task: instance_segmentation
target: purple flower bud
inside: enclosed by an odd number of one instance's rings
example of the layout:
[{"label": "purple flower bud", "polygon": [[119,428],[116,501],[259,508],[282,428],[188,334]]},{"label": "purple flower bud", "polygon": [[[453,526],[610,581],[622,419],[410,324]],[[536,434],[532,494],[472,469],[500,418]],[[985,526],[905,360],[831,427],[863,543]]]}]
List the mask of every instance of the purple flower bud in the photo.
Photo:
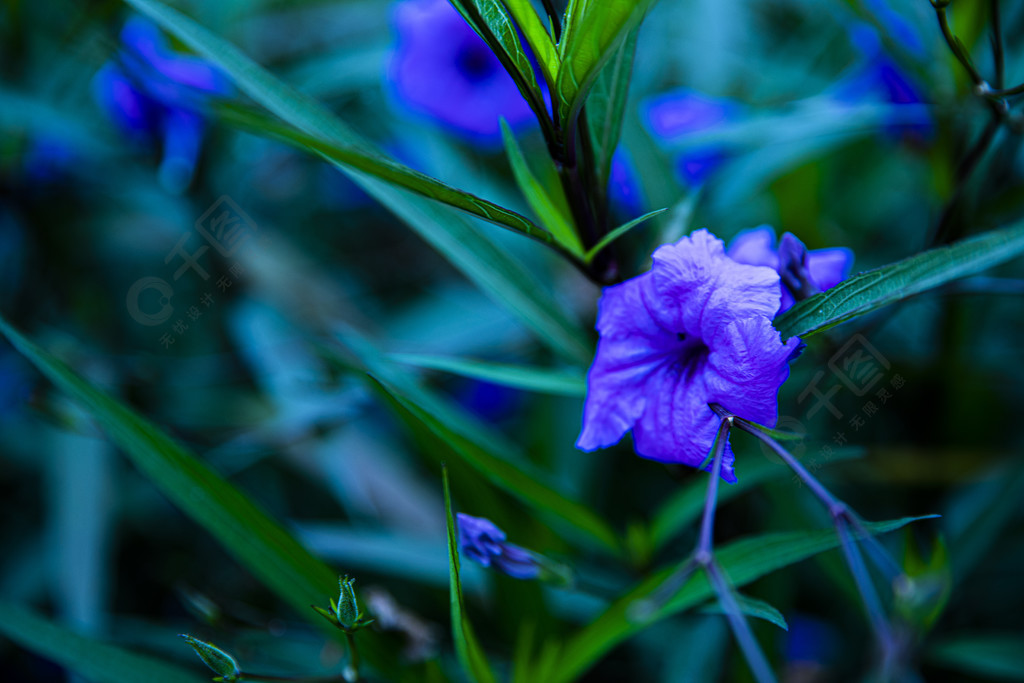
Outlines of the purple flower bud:
[{"label": "purple flower bud", "polygon": [[728,256],[739,263],[774,268],[780,275],[780,312],[787,310],[797,301],[835,286],[849,275],[853,261],[853,252],[846,248],[833,248],[808,251],[801,241],[789,232],[784,234],[776,251],[774,229],[768,225],[740,232],[731,242],[727,252]]},{"label": "purple flower bud", "polygon": [[485,567],[492,567],[514,578],[521,579],[536,579],[541,572],[535,554],[523,548],[505,541],[507,535],[489,520],[457,513],[459,544],[462,554]]}]

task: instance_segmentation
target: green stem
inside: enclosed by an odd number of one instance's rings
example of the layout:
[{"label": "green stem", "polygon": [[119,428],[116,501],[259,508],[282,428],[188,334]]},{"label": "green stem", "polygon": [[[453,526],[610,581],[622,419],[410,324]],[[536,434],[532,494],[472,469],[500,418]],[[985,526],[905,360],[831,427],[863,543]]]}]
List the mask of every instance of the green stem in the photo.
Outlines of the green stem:
[{"label": "green stem", "polygon": [[359,680],[359,669],[360,663],[358,651],[356,644],[354,635],[346,630],[345,634],[349,651],[349,662],[345,670],[343,675],[345,679],[349,683]]}]

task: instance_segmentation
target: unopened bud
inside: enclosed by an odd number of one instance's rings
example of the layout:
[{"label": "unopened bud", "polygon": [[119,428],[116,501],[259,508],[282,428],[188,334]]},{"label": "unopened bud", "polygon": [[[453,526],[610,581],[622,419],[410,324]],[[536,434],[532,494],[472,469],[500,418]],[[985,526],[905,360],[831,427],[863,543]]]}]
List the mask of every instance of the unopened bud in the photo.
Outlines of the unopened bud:
[{"label": "unopened bud", "polygon": [[235,660],[225,652],[212,644],[197,639],[187,634],[180,634],[193,649],[203,662],[219,676],[215,680],[228,682],[228,683],[241,680],[241,673]]}]

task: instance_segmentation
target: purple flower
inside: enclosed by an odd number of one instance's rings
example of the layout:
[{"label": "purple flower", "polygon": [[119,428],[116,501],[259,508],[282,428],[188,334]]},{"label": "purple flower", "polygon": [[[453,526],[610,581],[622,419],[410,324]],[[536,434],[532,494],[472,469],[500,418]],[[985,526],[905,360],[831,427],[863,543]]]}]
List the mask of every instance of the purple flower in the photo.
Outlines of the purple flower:
[{"label": "purple flower", "polygon": [[521,579],[534,579],[540,575],[540,567],[533,553],[516,545],[505,542],[506,534],[489,520],[457,513],[459,544],[462,554],[485,567],[492,567],[514,578]]},{"label": "purple flower", "polygon": [[616,212],[631,218],[641,215],[645,204],[643,189],[639,181],[639,177],[630,155],[625,149],[621,148],[614,153],[610,167],[610,174],[608,186],[608,195],[612,206]]},{"label": "purple flower", "polygon": [[499,147],[501,143],[500,118],[504,117],[513,128],[532,119],[532,112],[512,79],[486,44],[446,0],[404,0],[396,5],[393,16],[397,37],[397,46],[390,65],[389,81],[395,96],[412,110],[441,123],[454,132],[478,144]]},{"label": "purple flower", "polygon": [[94,95],[107,114],[130,138],[142,143],[161,142],[163,154],[160,170],[161,179],[174,189],[181,189],[190,182],[198,159],[205,127],[204,106],[211,95],[226,94],[229,90],[228,83],[214,67],[197,57],[178,53],[171,50],[157,27],[149,21],[136,17],[126,22],[121,34],[122,49],[117,58],[104,65],[96,75],[93,82]]},{"label": "purple flower", "polygon": [[[715,98],[693,90],[683,88],[651,99],[643,106],[643,115],[649,129],[656,139],[670,145],[684,142],[687,137],[710,130],[737,118],[741,110],[735,102],[722,98]],[[724,145],[710,145],[689,149],[677,157],[675,166],[677,174],[687,185],[694,186],[702,184],[729,158],[729,151]]]},{"label": "purple flower", "polygon": [[739,263],[758,266],[766,266],[774,269],[780,274],[781,304],[779,312],[787,311],[797,301],[835,286],[849,275],[853,261],[853,252],[846,248],[831,248],[808,251],[800,240],[788,232],[781,237],[777,250],[775,246],[775,230],[768,225],[740,232],[729,245],[727,255]]},{"label": "purple flower", "polygon": [[[857,23],[850,30],[851,41],[864,58],[837,85],[833,95],[838,101],[853,104],[874,100],[895,105],[920,105],[925,103],[919,87],[904,73],[884,50],[880,39],[875,29],[869,25]],[[908,122],[895,111],[891,122],[884,127],[890,136],[897,137],[908,135],[920,139],[930,138],[935,126],[929,117],[923,117],[919,120]]]},{"label": "purple flower", "polygon": [[[763,425],[774,426],[777,416],[777,391],[789,374],[788,362],[800,343],[795,337],[784,343],[770,322],[779,307],[779,276],[773,269],[740,264],[726,256],[723,243],[704,229],[678,242],[660,247],[654,254],[652,271],[605,290],[599,303],[597,329],[601,333],[596,356],[589,372],[582,430],[576,447],[589,451],[613,445],[631,429],[637,454],[655,460],[699,466],[709,454],[720,421],[708,405],[717,402],[733,413]],[[726,445],[721,476],[728,482],[736,482],[731,449]]]}]

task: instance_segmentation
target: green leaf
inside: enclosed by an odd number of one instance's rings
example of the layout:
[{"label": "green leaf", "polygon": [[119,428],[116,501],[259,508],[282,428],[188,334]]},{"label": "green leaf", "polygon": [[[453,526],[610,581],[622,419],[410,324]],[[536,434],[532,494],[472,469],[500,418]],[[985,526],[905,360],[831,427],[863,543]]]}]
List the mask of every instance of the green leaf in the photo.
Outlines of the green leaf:
[{"label": "green leaf", "polygon": [[541,475],[527,468],[524,456],[502,436],[477,423],[468,420],[445,401],[423,387],[405,372],[376,351],[370,343],[349,330],[339,333],[338,340],[355,359],[357,363],[410,418],[436,436],[452,456],[464,460],[494,485],[558,522],[569,525],[607,550],[619,552],[618,538],[608,525],[586,506],[545,483]]},{"label": "green leaf", "polygon": [[397,362],[422,368],[443,371],[461,376],[532,392],[577,397],[586,396],[586,376],[582,371],[560,370],[495,363],[466,358],[412,354],[391,354],[389,358]]},{"label": "green leaf", "polygon": [[[706,479],[700,478],[689,483],[671,496],[660,506],[651,523],[651,542],[655,553],[686,528],[697,521],[701,513],[705,500],[707,484]],[[792,471],[775,456],[760,458],[751,457],[745,462],[736,484],[719,488],[718,503],[720,505],[765,482],[792,475]],[[835,449],[828,463],[859,457],[863,454],[863,449],[855,448]]]},{"label": "green leaf", "polygon": [[449,480],[446,466],[442,466],[448,547],[450,604],[453,637],[458,657],[463,669],[475,682],[494,682],[495,678],[485,656],[476,639],[470,622],[465,614],[460,574],[460,561],[457,537],[452,510]]},{"label": "green leaf", "polygon": [[992,231],[946,246],[930,250],[892,264],[854,276],[826,291],[798,303],[775,320],[775,325],[784,339],[795,336],[804,338],[884,306],[934,288],[954,279],[978,273],[1024,253],[1024,222],[1013,227]]},{"label": "green leaf", "polygon": [[[535,276],[518,261],[493,243],[463,217],[422,197],[417,197],[358,171],[344,169],[361,187],[404,221],[490,297],[513,312],[549,346],[567,359],[587,364],[593,354],[589,339],[577,325],[569,320],[551,295],[535,284]],[[230,76],[239,89],[287,123],[316,139],[343,147],[362,149],[373,155],[378,153],[322,105],[287,86],[234,47],[175,10],[155,0],[124,0],[130,5],[156,22],[204,58],[217,65]]]},{"label": "green leaf", "polygon": [[501,119],[502,136],[513,173],[518,185],[531,207],[557,242],[570,253],[577,257],[583,256],[583,248],[572,222],[553,201],[543,186],[532,173],[522,152],[510,128],[505,120]]},{"label": "green leaf", "polygon": [[537,83],[532,66],[521,46],[517,29],[501,0],[449,0],[452,4],[489,47],[503,65],[516,84],[524,98],[530,105],[538,119],[547,119],[547,113],[542,94]]},{"label": "green leaf", "polygon": [[548,32],[536,10],[529,0],[505,0],[504,4],[512,15],[526,39],[541,68],[545,80],[551,89],[555,86],[559,64],[558,54],[551,36]]},{"label": "green leaf", "polygon": [[[0,330],[16,348],[61,390],[80,404],[139,469],[171,502],[208,531],[256,577],[304,616],[309,614],[308,606],[335,592],[337,574],[312,555],[281,526],[244,494],[154,425],[82,378],[62,362],[23,336],[0,317]],[[376,644],[368,644],[368,657],[375,666],[386,666],[387,659],[379,653],[380,640],[374,638]]]},{"label": "green leaf", "polygon": [[132,652],[117,646],[87,638],[53,623],[32,611],[6,602],[0,602],[0,632],[12,641],[44,658],[55,662],[95,683],[198,683],[207,679],[199,674],[153,657]]},{"label": "green leaf", "polygon": [[321,157],[335,166],[353,168],[425,197],[438,201],[550,246],[557,246],[551,234],[520,214],[464,191],[450,186],[436,179],[409,168],[381,154],[350,145],[333,144],[252,110],[235,104],[226,104],[215,107],[220,120],[235,126],[276,139]]},{"label": "green leaf", "polygon": [[[634,604],[650,596],[676,568],[670,567],[656,572],[613,603],[606,611],[567,642],[560,656],[559,667],[550,680],[554,683],[563,683],[577,679],[608,651],[655,621],[678,613],[712,598],[714,593],[704,574],[698,572],[650,619],[642,623],[630,619],[627,615]],[[836,547],[840,541],[832,528],[821,530],[772,533],[741,539],[716,550],[716,558],[734,586],[738,588],[774,571]],[[910,517],[884,522],[866,524],[869,530],[876,534],[892,531],[925,517]]]},{"label": "green leaf", "polygon": [[[761,619],[769,622],[788,632],[788,624],[780,611],[769,603],[759,599],[736,593],[734,595],[742,613],[748,616]],[[719,603],[715,602],[704,607],[700,611],[706,614],[724,614],[724,610]]]},{"label": "green leaf", "polygon": [[562,60],[556,85],[556,97],[560,121],[564,125],[574,120],[600,70],[612,56],[631,31],[638,27],[644,16],[656,0],[579,0],[570,3],[565,30],[559,45]]},{"label": "green leaf", "polygon": [[974,633],[947,637],[933,644],[927,651],[927,659],[937,665],[975,676],[1008,681],[1024,681],[1024,637],[1019,633],[1007,633]]},{"label": "green leaf", "polygon": [[586,110],[594,153],[595,172],[599,188],[607,188],[609,182],[612,159],[619,142],[636,48],[638,28],[634,28],[616,50],[606,65],[602,68],[588,97]]},{"label": "green leaf", "polygon": [[649,219],[668,210],[667,207],[649,212],[630,221],[616,228],[603,237],[598,243],[584,254],[584,262],[589,264],[597,254],[614,241],[637,226]]}]

